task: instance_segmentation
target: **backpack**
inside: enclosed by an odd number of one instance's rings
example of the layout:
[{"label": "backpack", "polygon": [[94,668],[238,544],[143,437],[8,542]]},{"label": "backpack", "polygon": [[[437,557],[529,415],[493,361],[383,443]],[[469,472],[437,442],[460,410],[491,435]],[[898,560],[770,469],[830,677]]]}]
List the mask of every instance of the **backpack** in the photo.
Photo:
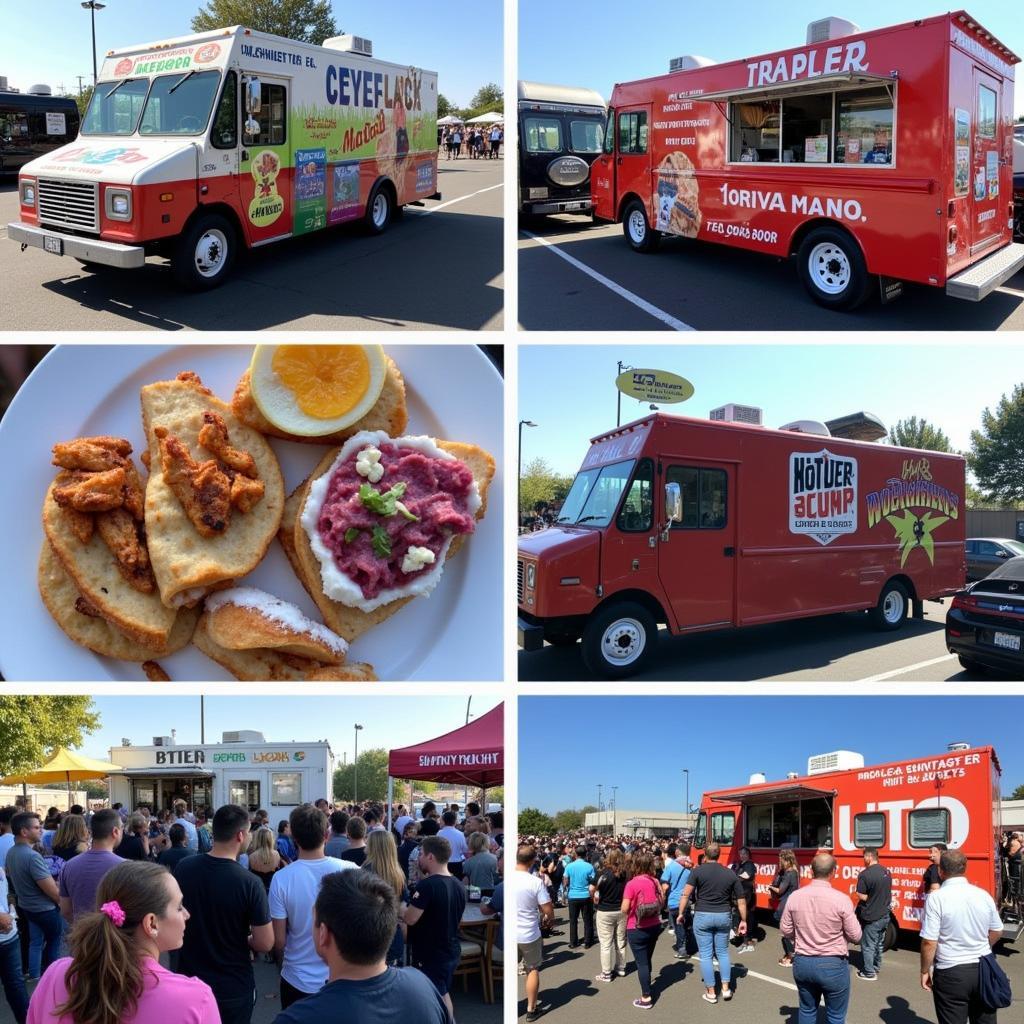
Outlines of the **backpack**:
[{"label": "backpack", "polygon": [[981,1001],[987,1010],[992,1011],[1009,1008],[1012,1004],[1012,995],[1009,979],[998,963],[994,954],[990,954],[980,958],[978,967],[979,971],[979,994]]}]

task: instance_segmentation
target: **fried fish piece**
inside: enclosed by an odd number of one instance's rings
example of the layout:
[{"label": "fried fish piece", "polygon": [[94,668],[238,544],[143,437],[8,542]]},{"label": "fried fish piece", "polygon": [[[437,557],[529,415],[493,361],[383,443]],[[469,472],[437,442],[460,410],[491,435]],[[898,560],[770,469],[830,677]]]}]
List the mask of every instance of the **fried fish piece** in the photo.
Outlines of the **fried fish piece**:
[{"label": "fried fish piece", "polygon": [[104,471],[124,465],[125,457],[131,453],[131,444],[123,439],[98,437],[96,438],[78,438],[71,441],[55,444],[52,449],[52,464],[68,470],[80,470],[94,472]]},{"label": "fried fish piece", "polygon": [[245,451],[241,451],[231,446],[227,426],[223,418],[214,410],[204,410],[203,415],[204,424],[199,433],[199,444],[213,454],[228,468],[249,478],[258,478],[258,472],[255,462],[251,454]]},{"label": "fried fish piece", "polygon": [[61,515],[65,518],[76,537],[84,544],[88,544],[93,534],[94,528],[94,517],[88,513],[78,511],[70,506],[65,506],[61,511]]},{"label": "fried fish piece", "polygon": [[125,459],[125,485],[123,490],[124,506],[135,519],[141,522],[144,518],[144,489],[136,468],[130,459]]},{"label": "fried fish piece", "polygon": [[99,512],[121,507],[124,502],[123,490],[126,479],[126,472],[122,465],[102,472],[64,471],[58,475],[53,493],[54,499],[59,506],[64,507],[68,506],[80,512]]},{"label": "fried fish piece", "polygon": [[231,483],[230,502],[243,513],[247,512],[261,500],[266,489],[262,480],[254,480],[242,475],[236,475]]},{"label": "fried fish piece", "polygon": [[142,668],[150,681],[157,681],[166,682],[170,681],[170,677],[162,667],[157,662],[150,660],[142,663]]},{"label": "fried fish piece", "polygon": [[139,536],[136,521],[126,509],[120,508],[101,513],[96,516],[96,528],[101,538],[114,556],[119,571],[132,588],[142,593],[152,593],[155,587],[155,580],[150,565],[147,551]]},{"label": "fried fish piece", "polygon": [[216,537],[225,531],[230,522],[231,504],[231,481],[213,459],[197,463],[181,440],[161,425],[153,430],[159,444],[163,476],[198,533],[205,538]]}]

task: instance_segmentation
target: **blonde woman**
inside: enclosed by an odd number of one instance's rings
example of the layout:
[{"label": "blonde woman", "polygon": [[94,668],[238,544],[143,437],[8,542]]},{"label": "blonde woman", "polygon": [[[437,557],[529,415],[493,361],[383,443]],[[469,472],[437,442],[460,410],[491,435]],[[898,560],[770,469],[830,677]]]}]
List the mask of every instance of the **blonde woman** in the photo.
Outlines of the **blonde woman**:
[{"label": "blonde woman", "polygon": [[401,965],[404,961],[406,927],[404,923],[404,914],[410,898],[405,876],[399,863],[395,843],[390,833],[383,830],[374,830],[366,835],[366,857],[361,867],[374,873],[384,880],[395,892],[399,900],[399,919],[396,933],[386,957],[389,966]]},{"label": "blonde woman", "polygon": [[463,879],[467,884],[480,888],[482,895],[490,895],[498,882],[498,861],[496,856],[490,852],[490,842],[488,836],[481,832],[472,832],[468,837],[468,847],[471,855],[463,862]]},{"label": "blonde woman", "polygon": [[286,864],[276,846],[274,833],[268,829],[261,828],[252,833],[247,851],[248,857],[248,869],[260,879],[268,893],[273,875]]},{"label": "blonde woman", "polygon": [[88,849],[88,834],[83,816],[75,814],[69,814],[64,817],[55,834],[52,841],[52,853],[66,862]]}]

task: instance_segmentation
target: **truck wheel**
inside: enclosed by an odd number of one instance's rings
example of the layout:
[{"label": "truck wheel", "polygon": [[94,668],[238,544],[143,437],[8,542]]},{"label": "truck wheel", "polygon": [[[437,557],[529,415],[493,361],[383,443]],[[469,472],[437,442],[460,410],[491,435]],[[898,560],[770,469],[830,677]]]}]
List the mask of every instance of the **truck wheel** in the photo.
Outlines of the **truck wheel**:
[{"label": "truck wheel", "polygon": [[882,591],[877,604],[870,614],[872,622],[876,629],[883,631],[893,631],[899,629],[904,623],[907,617],[909,609],[909,599],[906,589],[903,584],[895,580],[891,580],[885,586]]},{"label": "truck wheel", "polygon": [[640,252],[652,252],[658,247],[661,237],[661,232],[650,228],[645,208],[640,200],[633,200],[626,208],[623,215],[623,229],[625,237],[634,250]]},{"label": "truck wheel", "polygon": [[582,654],[585,665],[595,676],[612,677],[623,677],[639,672],[650,660],[658,637],[657,626],[651,614],[639,604],[627,602],[610,605],[598,611],[587,623],[582,636]]},{"label": "truck wheel", "polygon": [[850,310],[864,302],[868,295],[870,279],[862,253],[850,235],[838,228],[822,227],[809,232],[801,245],[797,256],[800,276],[805,287],[817,303],[827,308],[838,310]]},{"label": "truck wheel", "polygon": [[364,221],[367,232],[372,235],[379,235],[387,229],[394,215],[394,202],[390,190],[383,184],[378,184],[368,201]]},{"label": "truck wheel", "polygon": [[171,258],[172,269],[176,279],[184,287],[193,291],[209,290],[218,287],[227,277],[234,262],[237,238],[232,224],[220,214],[211,213],[196,218],[186,229],[178,241]]},{"label": "truck wheel", "polygon": [[883,939],[883,951],[888,951],[894,949],[898,943],[899,931],[895,922],[891,916],[887,923]]}]

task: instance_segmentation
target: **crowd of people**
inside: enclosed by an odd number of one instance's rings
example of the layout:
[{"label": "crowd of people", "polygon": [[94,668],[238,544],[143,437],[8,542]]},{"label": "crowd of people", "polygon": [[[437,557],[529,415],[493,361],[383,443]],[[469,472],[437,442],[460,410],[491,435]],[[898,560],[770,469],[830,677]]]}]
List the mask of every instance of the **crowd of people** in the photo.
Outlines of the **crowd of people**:
[{"label": "crowd of people", "polygon": [[249,1024],[256,1001],[254,962],[260,956],[279,966],[280,1024],[340,1019],[446,1024],[455,1020],[449,989],[463,950],[459,926],[468,898],[485,899],[484,913],[499,914],[502,906],[501,853],[504,839],[501,813],[482,814],[479,804],[437,806],[428,800],[416,818],[401,805],[393,806],[389,830],[387,809],[371,802],[335,806],[322,799],[297,807],[273,829],[267,812],[228,804],[212,812],[176,800],[170,810],[153,815],[151,807],[52,810],[45,816],[22,807],[0,807],[0,983],[17,1024],[124,1024],[151,1019],[172,1024]]},{"label": "crowd of people", "polygon": [[[734,999],[732,956],[756,952],[761,936],[756,913],[757,867],[745,846],[725,865],[721,845],[712,841],[697,851],[687,841],[600,835],[581,831],[550,837],[520,837],[514,881],[519,971],[526,976],[526,1021],[534,1021],[545,1011],[539,988],[545,938],[555,933],[554,908],[567,909],[569,950],[599,946],[600,969],[593,980],[603,986],[627,975],[627,948],[635,962],[639,993],[631,1004],[642,1011],[654,1006],[653,955],[662,934],[667,933],[675,960],[686,961],[698,956],[702,1000],[713,1004]],[[783,848],[768,891],[781,945],[778,966],[790,969],[799,995],[798,1024],[816,1024],[822,1002],[827,1024],[845,1024],[851,994],[850,946],[860,946],[859,981],[876,982],[882,969],[893,900],[893,880],[875,847],[861,850],[863,863],[849,896],[832,885],[838,864],[831,853],[820,849],[802,878],[793,850]],[[922,873],[921,986],[932,994],[938,1024],[996,1024],[996,1008],[983,980],[987,971],[997,982],[1000,969],[990,951],[1004,933],[1000,914],[990,893],[967,882],[965,853],[937,842],[929,850],[929,865]],[[1023,837],[1016,833],[1006,836],[1002,852],[1011,877],[1020,877]]]},{"label": "crowd of people", "polygon": [[504,132],[501,124],[495,123],[490,125],[464,125],[460,124],[448,125],[439,128],[439,146],[440,154],[448,159],[456,160],[461,158],[465,146],[465,155],[471,159],[499,159],[504,138]]}]

